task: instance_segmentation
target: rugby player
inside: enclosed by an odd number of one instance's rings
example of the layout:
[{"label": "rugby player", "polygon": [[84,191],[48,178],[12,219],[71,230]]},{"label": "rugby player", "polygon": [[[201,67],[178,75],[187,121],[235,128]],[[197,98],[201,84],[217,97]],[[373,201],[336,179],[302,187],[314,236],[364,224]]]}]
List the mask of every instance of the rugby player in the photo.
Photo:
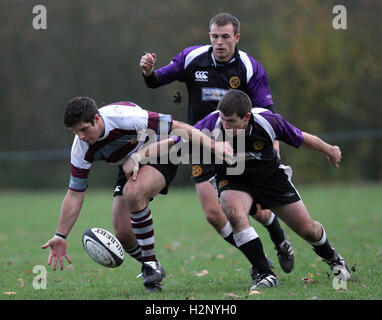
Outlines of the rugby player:
[{"label": "rugby player", "polygon": [[[245,161],[245,171],[239,175],[229,175],[227,169],[230,166],[225,163],[215,166],[217,187],[221,205],[233,228],[233,237],[238,247],[257,269],[260,275],[251,289],[277,286],[278,282],[276,276],[268,266],[260,239],[253,227],[249,224],[248,215],[253,207],[259,205],[263,208],[270,209],[296,233],[313,246],[313,250],[329,265],[335,275],[342,274],[344,280],[348,280],[351,275],[344,259],[329,243],[324,227],[321,223],[312,219],[291,180],[292,172],[291,167],[283,165],[274,147],[274,141],[279,140],[296,148],[304,146],[324,154],[334,167],[338,169],[341,158],[341,152],[339,147],[328,144],[316,136],[303,132],[289,123],[280,115],[263,108],[252,108],[252,101],[242,90],[230,89],[219,101],[217,110],[195,124],[197,129],[213,131],[219,129],[223,140],[229,135],[235,139],[240,131],[245,135],[245,147],[244,154],[236,154],[237,161]],[[234,140],[234,154],[237,153],[237,144]],[[219,135],[215,135],[214,139],[219,139]]]},{"label": "rugby player", "polygon": [[[173,120],[172,116],[145,110],[132,102],[116,102],[98,109],[94,100],[87,97],[76,97],[69,102],[64,117],[64,123],[75,135],[71,151],[71,174],[68,191],[63,201],[56,233],[49,241],[42,246],[43,249],[50,247],[50,254],[48,260],[48,266],[53,260],[53,270],[56,270],[58,261],[62,271],[64,263],[63,258],[72,263],[66,251],[66,240],[80,213],[88,184],[88,177],[93,162],[99,160],[122,166],[125,177],[121,192],[123,196],[119,197],[124,203],[124,207],[113,207],[113,222],[115,234],[127,252],[132,253],[132,248],[136,248],[133,255],[142,265],[143,283],[147,291],[161,290],[161,281],[165,275],[164,269],[157,259],[154,248],[154,228],[151,212],[148,204],[158,193],[166,194],[169,186],[175,175],[177,166],[173,164],[149,164],[140,166],[139,163],[153,155],[159,155],[157,147],[167,145],[166,153],[176,143],[180,141],[178,136],[167,138],[172,130],[178,129],[183,131],[189,140],[195,140],[207,146],[221,158],[232,155],[232,148],[227,142],[216,143],[199,131],[184,123]],[[144,142],[150,139],[155,142],[150,144]],[[156,143],[158,138],[166,138],[161,141]]]}]

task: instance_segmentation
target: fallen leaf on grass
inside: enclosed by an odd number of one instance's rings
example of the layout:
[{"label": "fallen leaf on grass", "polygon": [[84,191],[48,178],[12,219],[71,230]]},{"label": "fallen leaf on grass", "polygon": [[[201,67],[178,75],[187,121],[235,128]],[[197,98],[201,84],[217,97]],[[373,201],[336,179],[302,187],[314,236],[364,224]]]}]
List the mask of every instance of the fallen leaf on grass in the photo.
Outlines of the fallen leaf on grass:
[{"label": "fallen leaf on grass", "polygon": [[25,285],[24,279],[20,278],[16,280],[20,282],[20,286],[23,287],[24,287],[24,283]]},{"label": "fallen leaf on grass", "polygon": [[[74,266],[72,265],[68,265],[66,268],[67,271],[74,271]],[[113,271],[113,270],[114,269],[110,270]]]},{"label": "fallen leaf on grass", "polygon": [[209,273],[208,270],[205,269],[196,274],[196,276],[201,277],[207,275]]},{"label": "fallen leaf on grass", "polygon": [[16,295],[16,292],[3,292],[3,294],[8,295]]},{"label": "fallen leaf on grass", "polygon": [[241,298],[242,296],[237,295],[233,293],[225,293],[224,295],[231,298]]},{"label": "fallen leaf on grass", "polygon": [[172,252],[177,249],[181,246],[181,243],[176,241],[173,242],[169,244],[166,244],[165,248],[170,252]]},{"label": "fallen leaf on grass", "polygon": [[226,257],[222,254],[218,254],[216,258],[220,259],[224,259]]},{"label": "fallen leaf on grass", "polygon": [[303,277],[305,278],[300,279],[306,282],[307,283],[311,283],[315,282],[315,280],[311,278]]},{"label": "fallen leaf on grass", "polygon": [[256,290],[250,290],[249,293],[249,295],[257,295],[262,294],[260,291]]}]

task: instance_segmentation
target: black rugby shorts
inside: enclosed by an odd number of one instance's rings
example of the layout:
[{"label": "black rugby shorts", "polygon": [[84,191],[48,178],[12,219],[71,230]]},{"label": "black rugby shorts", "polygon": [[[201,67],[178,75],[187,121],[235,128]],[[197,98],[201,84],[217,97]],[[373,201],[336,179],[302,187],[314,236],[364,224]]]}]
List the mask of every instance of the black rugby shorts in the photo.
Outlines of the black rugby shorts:
[{"label": "black rugby shorts", "polygon": [[256,203],[260,204],[262,209],[270,209],[277,206],[293,203],[301,200],[300,195],[291,182],[292,170],[289,166],[280,165],[279,167],[271,176],[264,180],[259,180],[244,174],[239,176],[219,175],[216,178],[216,183],[219,197],[224,190],[233,190],[244,191],[251,195],[254,201],[250,214],[256,213]]},{"label": "black rugby shorts", "polygon": [[[175,177],[177,170],[177,165],[174,165],[170,163],[168,164],[146,164],[154,168],[160,172],[163,176],[165,178],[166,184],[164,188],[160,191],[161,192],[159,193],[164,195],[168,193],[168,190],[171,183]],[[121,196],[122,194],[123,188],[127,181],[127,180],[126,176],[122,168],[122,166],[119,166],[119,170],[117,178],[114,189],[114,197],[117,196]]]}]

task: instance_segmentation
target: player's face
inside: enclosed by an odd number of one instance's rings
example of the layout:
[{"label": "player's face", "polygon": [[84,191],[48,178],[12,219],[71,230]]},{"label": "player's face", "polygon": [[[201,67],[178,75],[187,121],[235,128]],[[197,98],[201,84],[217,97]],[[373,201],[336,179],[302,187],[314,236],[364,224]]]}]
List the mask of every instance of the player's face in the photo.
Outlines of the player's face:
[{"label": "player's face", "polygon": [[245,131],[248,127],[248,125],[250,117],[250,113],[247,113],[247,115],[243,117],[245,118],[240,118],[236,113],[230,116],[225,116],[220,110],[219,113],[221,119],[222,125],[227,135],[229,135],[236,136],[239,129],[244,129]]},{"label": "player's face", "polygon": [[104,130],[102,118],[97,114],[94,119],[94,126],[92,123],[88,122],[81,122],[69,129],[71,130],[71,131],[77,135],[78,135],[79,139],[90,144],[90,145],[95,143],[103,134]]},{"label": "player's face", "polygon": [[210,40],[213,50],[214,57],[217,61],[222,62],[228,62],[232,57],[234,53],[236,45],[239,41],[240,37],[240,33],[235,34],[233,25],[230,23],[223,26],[219,26],[215,24],[212,24],[210,30]]}]

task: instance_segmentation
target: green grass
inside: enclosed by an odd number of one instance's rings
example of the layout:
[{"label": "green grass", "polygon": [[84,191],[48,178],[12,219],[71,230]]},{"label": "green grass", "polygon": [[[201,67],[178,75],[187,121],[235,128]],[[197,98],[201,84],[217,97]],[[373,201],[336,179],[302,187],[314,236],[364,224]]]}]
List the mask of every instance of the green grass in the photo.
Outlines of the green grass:
[{"label": "green grass", "polygon": [[[273,299],[372,299],[382,299],[382,290],[380,284],[382,273],[380,266],[382,262],[381,201],[382,189],[381,185],[330,185],[326,186],[300,186],[299,190],[313,218],[323,223],[330,241],[347,260],[349,265],[353,269],[352,278],[347,284],[347,290],[337,291],[332,288],[332,276],[327,265],[320,261],[307,243],[298,237],[287,227],[283,225],[287,234],[292,241],[296,258],[295,270],[290,274],[283,273],[278,264],[275,252],[265,228],[252,220],[252,224],[262,239],[266,253],[273,259],[280,283],[280,287],[264,290],[260,294],[250,295],[249,264],[240,252],[222,240],[205,220],[194,189],[171,188],[169,196],[159,196],[151,204],[155,226],[156,252],[167,273],[162,293],[150,294],[144,292],[141,279],[135,279],[140,270],[140,264],[128,257],[120,268],[110,269],[99,266],[88,257],[82,246],[81,239],[83,231],[92,226],[101,227],[112,231],[111,212],[112,197],[111,190],[103,191],[88,190],[82,212],[68,239],[68,253],[74,263],[70,266],[66,263],[64,270],[54,272],[47,265],[48,250],[39,249],[55,232],[60,208],[65,191],[47,192],[3,191],[0,196],[0,299],[10,300],[27,299],[100,299],[104,300],[149,299],[218,299],[252,300]],[[35,276],[32,269],[36,265],[45,265],[48,271],[47,289],[35,290],[31,284]],[[196,275],[203,270],[208,270],[208,274],[203,276]],[[3,292],[15,292],[9,296]]]}]

